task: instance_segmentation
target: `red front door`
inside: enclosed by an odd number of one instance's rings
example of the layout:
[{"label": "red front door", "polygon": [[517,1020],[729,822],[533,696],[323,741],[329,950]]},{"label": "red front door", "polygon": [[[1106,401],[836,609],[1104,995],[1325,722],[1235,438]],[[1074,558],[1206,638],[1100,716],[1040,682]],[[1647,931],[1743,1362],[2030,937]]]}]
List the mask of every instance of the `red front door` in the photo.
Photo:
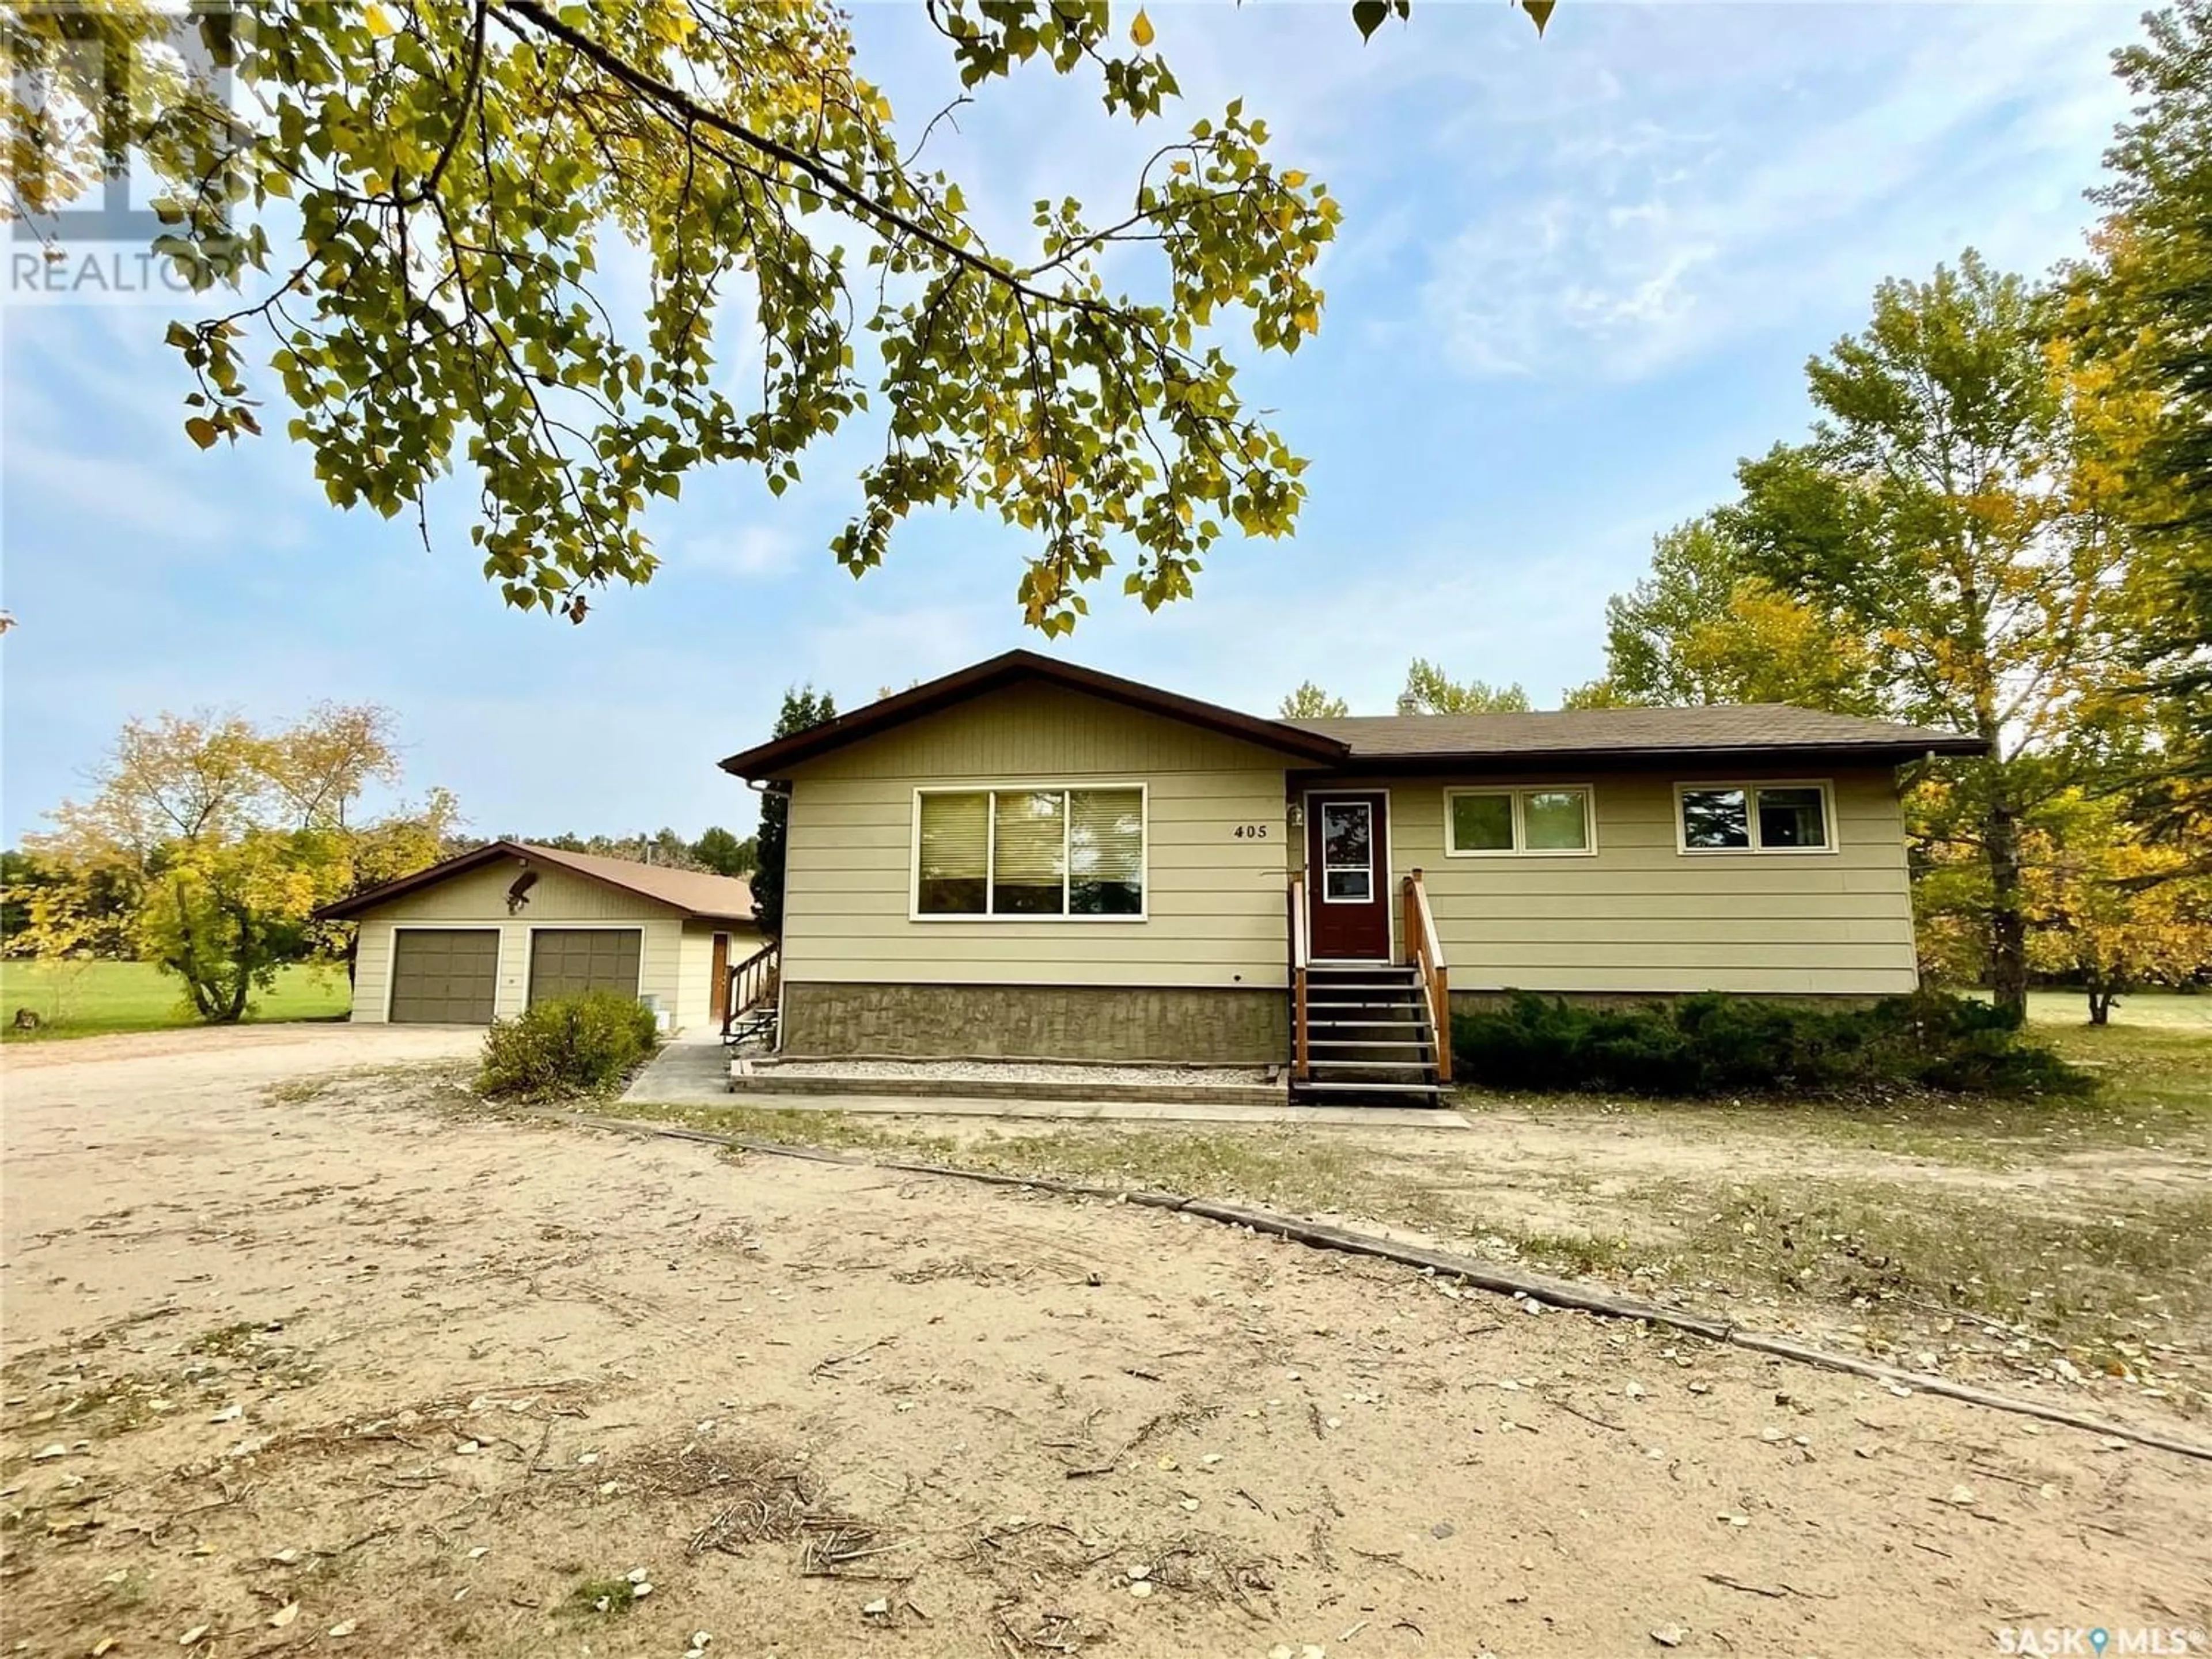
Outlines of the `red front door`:
[{"label": "red front door", "polygon": [[1383,793],[1314,793],[1307,798],[1307,880],[1311,956],[1317,960],[1389,960],[1390,954],[1390,916],[1387,889],[1388,798]]}]

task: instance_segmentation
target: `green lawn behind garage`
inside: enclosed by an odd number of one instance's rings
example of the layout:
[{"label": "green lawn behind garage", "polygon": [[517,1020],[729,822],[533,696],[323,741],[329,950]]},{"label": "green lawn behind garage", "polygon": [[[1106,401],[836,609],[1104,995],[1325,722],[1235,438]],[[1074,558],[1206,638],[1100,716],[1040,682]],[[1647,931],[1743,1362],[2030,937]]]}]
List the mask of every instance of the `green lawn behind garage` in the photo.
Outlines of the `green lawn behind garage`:
[{"label": "green lawn behind garage", "polygon": [[[6,1041],[53,1039],[188,1026],[200,1024],[184,1001],[181,981],[144,963],[103,961],[60,965],[11,959],[0,962],[0,1016]],[[247,1018],[256,1022],[340,1018],[349,1012],[349,988],[343,968],[295,967],[280,969],[273,989],[257,996]],[[28,1007],[42,1023],[37,1031],[19,1031],[14,1024],[18,1009]]]}]

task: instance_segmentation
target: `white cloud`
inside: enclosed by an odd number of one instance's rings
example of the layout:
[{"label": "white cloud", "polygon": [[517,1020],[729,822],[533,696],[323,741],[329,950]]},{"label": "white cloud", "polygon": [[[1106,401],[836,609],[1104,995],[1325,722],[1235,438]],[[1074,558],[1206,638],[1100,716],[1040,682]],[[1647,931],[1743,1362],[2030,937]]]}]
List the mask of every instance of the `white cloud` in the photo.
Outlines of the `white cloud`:
[{"label": "white cloud", "polygon": [[1412,655],[1431,658],[1455,677],[1522,684],[1538,707],[1555,706],[1559,690],[1601,672],[1603,597],[1632,580],[1648,552],[1651,526],[1669,519],[1642,513],[1595,522],[1537,545],[1480,517],[1451,520],[1414,532],[1385,560],[1351,561],[1322,542],[1254,545],[1215,561],[1202,580],[1200,600],[1148,616],[1130,606],[1104,606],[1060,649],[1073,659],[1260,714],[1273,712],[1283,694],[1309,678],[1349,701],[1355,713],[1389,714]]},{"label": "white cloud", "polygon": [[896,689],[952,671],[1016,643],[1039,647],[1042,636],[1008,640],[1009,624],[1018,620],[1010,603],[978,599],[971,602],[928,602],[855,614],[849,610],[836,618],[794,629],[792,678],[831,690],[843,707],[870,699],[884,686]]},{"label": "white cloud", "polygon": [[781,574],[793,567],[800,550],[800,541],[792,532],[780,527],[753,525],[684,537],[672,549],[677,561],[687,565],[747,578]]},{"label": "white cloud", "polygon": [[[145,459],[118,459],[72,453],[12,436],[8,446],[6,466],[12,489],[33,489],[49,514],[61,507],[80,519],[167,543],[210,546],[236,537],[240,520],[207,489],[192,488],[183,479],[149,464]],[[9,550],[17,557],[38,554],[40,550],[16,545]],[[68,557],[68,549],[45,549],[46,556]]]},{"label": "white cloud", "polygon": [[[1636,63],[1626,103],[1590,96],[1567,138],[1514,143],[1492,123],[1474,130],[1471,216],[1435,250],[1419,313],[1457,368],[1477,377],[1584,372],[1629,380],[1668,368],[1750,332],[1861,302],[1883,273],[1921,274],[1972,240],[2000,262],[2038,268],[2065,251],[2085,214],[2078,198],[2122,98],[2098,50],[2125,34],[2125,14],[2100,7],[1857,8],[1830,15],[1746,7],[1630,16],[1581,52]],[[1565,78],[1595,73],[1571,62]]]}]

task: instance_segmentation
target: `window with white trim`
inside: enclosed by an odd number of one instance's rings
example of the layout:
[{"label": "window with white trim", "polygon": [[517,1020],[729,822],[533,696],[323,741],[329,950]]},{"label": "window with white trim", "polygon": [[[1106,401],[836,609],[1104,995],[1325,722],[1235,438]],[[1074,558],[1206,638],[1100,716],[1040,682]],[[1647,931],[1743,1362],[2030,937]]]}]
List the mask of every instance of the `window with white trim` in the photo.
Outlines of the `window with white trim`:
[{"label": "window with white trim", "polygon": [[927,790],[917,794],[915,915],[1041,919],[1096,917],[1142,919],[1145,914],[1146,800],[1142,787],[1080,788],[1024,787],[975,790]]},{"label": "window with white trim", "polygon": [[1454,789],[1445,791],[1447,853],[1453,856],[1587,854],[1594,849],[1591,790],[1585,786],[1514,788]]},{"label": "window with white trim", "polygon": [[1678,786],[1676,792],[1681,850],[1686,853],[1730,852],[1825,852],[1833,849],[1829,787],[1818,782],[1749,785],[1711,784]]}]

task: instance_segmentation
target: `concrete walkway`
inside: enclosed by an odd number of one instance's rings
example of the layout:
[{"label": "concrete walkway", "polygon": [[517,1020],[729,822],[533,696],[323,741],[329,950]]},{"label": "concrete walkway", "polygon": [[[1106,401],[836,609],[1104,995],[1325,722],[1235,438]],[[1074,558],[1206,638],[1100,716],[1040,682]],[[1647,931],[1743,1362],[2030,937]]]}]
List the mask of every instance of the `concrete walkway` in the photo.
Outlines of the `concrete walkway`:
[{"label": "concrete walkway", "polygon": [[668,1042],[634,1080],[621,1098],[625,1101],[689,1104],[728,1104],[729,1055],[717,1032],[710,1030],[698,1035],[682,1034]]}]

